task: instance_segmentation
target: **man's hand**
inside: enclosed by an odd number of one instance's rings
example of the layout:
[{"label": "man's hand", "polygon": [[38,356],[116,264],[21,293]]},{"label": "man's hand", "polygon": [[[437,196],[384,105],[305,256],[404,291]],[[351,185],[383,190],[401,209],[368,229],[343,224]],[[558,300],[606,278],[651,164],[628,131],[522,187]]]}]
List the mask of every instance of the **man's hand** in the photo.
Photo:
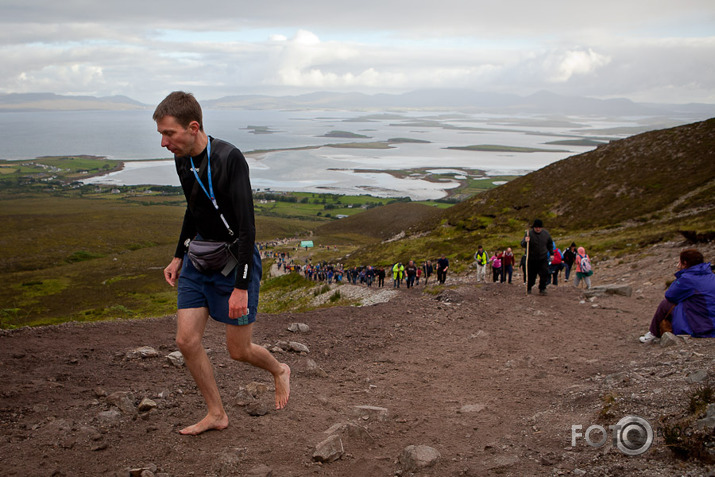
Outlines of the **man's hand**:
[{"label": "man's hand", "polygon": [[171,260],[171,262],[164,270],[164,275],[167,282],[173,287],[175,286],[177,280],[178,280],[183,263],[183,259],[176,257]]},{"label": "man's hand", "polygon": [[234,319],[247,315],[249,313],[248,306],[248,295],[247,290],[245,290],[234,288],[234,289],[229,299],[229,318]]}]

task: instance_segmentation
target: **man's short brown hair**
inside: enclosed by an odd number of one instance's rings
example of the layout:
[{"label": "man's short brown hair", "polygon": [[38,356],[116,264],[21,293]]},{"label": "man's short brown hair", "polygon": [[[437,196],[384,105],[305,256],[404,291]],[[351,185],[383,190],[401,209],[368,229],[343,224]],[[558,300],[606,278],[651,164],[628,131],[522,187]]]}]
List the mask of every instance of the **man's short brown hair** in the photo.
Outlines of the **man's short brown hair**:
[{"label": "man's short brown hair", "polygon": [[173,116],[182,127],[187,128],[192,121],[198,122],[200,128],[203,132],[203,126],[202,109],[198,102],[192,94],[180,91],[176,91],[169,94],[156,108],[153,115],[154,121],[158,121],[167,116]]}]

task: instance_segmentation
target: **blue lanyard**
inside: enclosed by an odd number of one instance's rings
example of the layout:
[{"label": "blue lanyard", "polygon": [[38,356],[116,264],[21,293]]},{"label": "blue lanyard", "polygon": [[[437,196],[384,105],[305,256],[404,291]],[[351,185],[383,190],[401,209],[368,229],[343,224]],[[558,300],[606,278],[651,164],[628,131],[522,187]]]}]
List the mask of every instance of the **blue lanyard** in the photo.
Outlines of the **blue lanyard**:
[{"label": "blue lanyard", "polygon": [[219,207],[215,197],[212,184],[211,165],[211,139],[207,136],[208,141],[207,145],[208,175],[208,190],[206,189],[199,176],[192,157],[190,155],[190,159],[193,172],[197,181],[207,196],[211,201],[214,207],[218,213],[228,231],[230,236],[233,236],[234,234],[228,223],[219,209]]},{"label": "blue lanyard", "polygon": [[211,157],[211,142],[209,138],[207,145],[208,174],[208,183],[209,189],[208,191],[202,182],[199,176],[192,157],[190,158],[192,169],[197,181],[205,193],[213,203],[214,207],[218,210],[218,205],[213,192],[211,170],[210,155]]}]

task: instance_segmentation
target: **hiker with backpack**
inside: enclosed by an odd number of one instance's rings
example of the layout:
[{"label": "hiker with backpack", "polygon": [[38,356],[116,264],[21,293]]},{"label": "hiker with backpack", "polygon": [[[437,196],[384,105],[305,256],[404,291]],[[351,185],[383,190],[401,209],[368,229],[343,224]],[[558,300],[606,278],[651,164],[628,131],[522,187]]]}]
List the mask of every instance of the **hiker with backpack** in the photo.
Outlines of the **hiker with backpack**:
[{"label": "hiker with backpack", "polygon": [[570,273],[574,265],[577,251],[577,247],[575,242],[572,242],[568,249],[564,251],[562,255],[564,268],[565,268],[565,282],[569,282]]},{"label": "hiker with backpack", "polygon": [[558,284],[558,277],[561,270],[564,266],[561,251],[554,245],[554,250],[550,257],[549,268],[549,272],[550,278],[549,283],[555,286],[559,285]]},{"label": "hiker with backpack", "polygon": [[576,277],[574,281],[574,286],[577,288],[582,280],[585,284],[587,289],[591,289],[591,280],[590,278],[593,273],[592,265],[589,257],[586,253],[584,247],[579,247],[577,253],[575,261],[576,273]]}]

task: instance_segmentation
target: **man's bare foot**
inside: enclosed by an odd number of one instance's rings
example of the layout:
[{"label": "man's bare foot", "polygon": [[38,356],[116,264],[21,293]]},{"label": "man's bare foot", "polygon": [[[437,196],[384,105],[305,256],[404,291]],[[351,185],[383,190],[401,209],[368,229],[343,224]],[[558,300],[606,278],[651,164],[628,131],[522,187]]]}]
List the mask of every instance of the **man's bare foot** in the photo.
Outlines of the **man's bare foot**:
[{"label": "man's bare foot", "polygon": [[280,375],[275,376],[275,401],[277,410],[284,408],[288,402],[290,394],[290,376],[291,372],[289,366],[284,363],[280,363],[284,370]]},{"label": "man's bare foot", "polygon": [[185,435],[197,435],[210,430],[222,430],[227,428],[229,422],[228,417],[225,413],[221,418],[216,418],[210,415],[207,416],[196,424],[189,426],[179,431],[180,434]]}]

